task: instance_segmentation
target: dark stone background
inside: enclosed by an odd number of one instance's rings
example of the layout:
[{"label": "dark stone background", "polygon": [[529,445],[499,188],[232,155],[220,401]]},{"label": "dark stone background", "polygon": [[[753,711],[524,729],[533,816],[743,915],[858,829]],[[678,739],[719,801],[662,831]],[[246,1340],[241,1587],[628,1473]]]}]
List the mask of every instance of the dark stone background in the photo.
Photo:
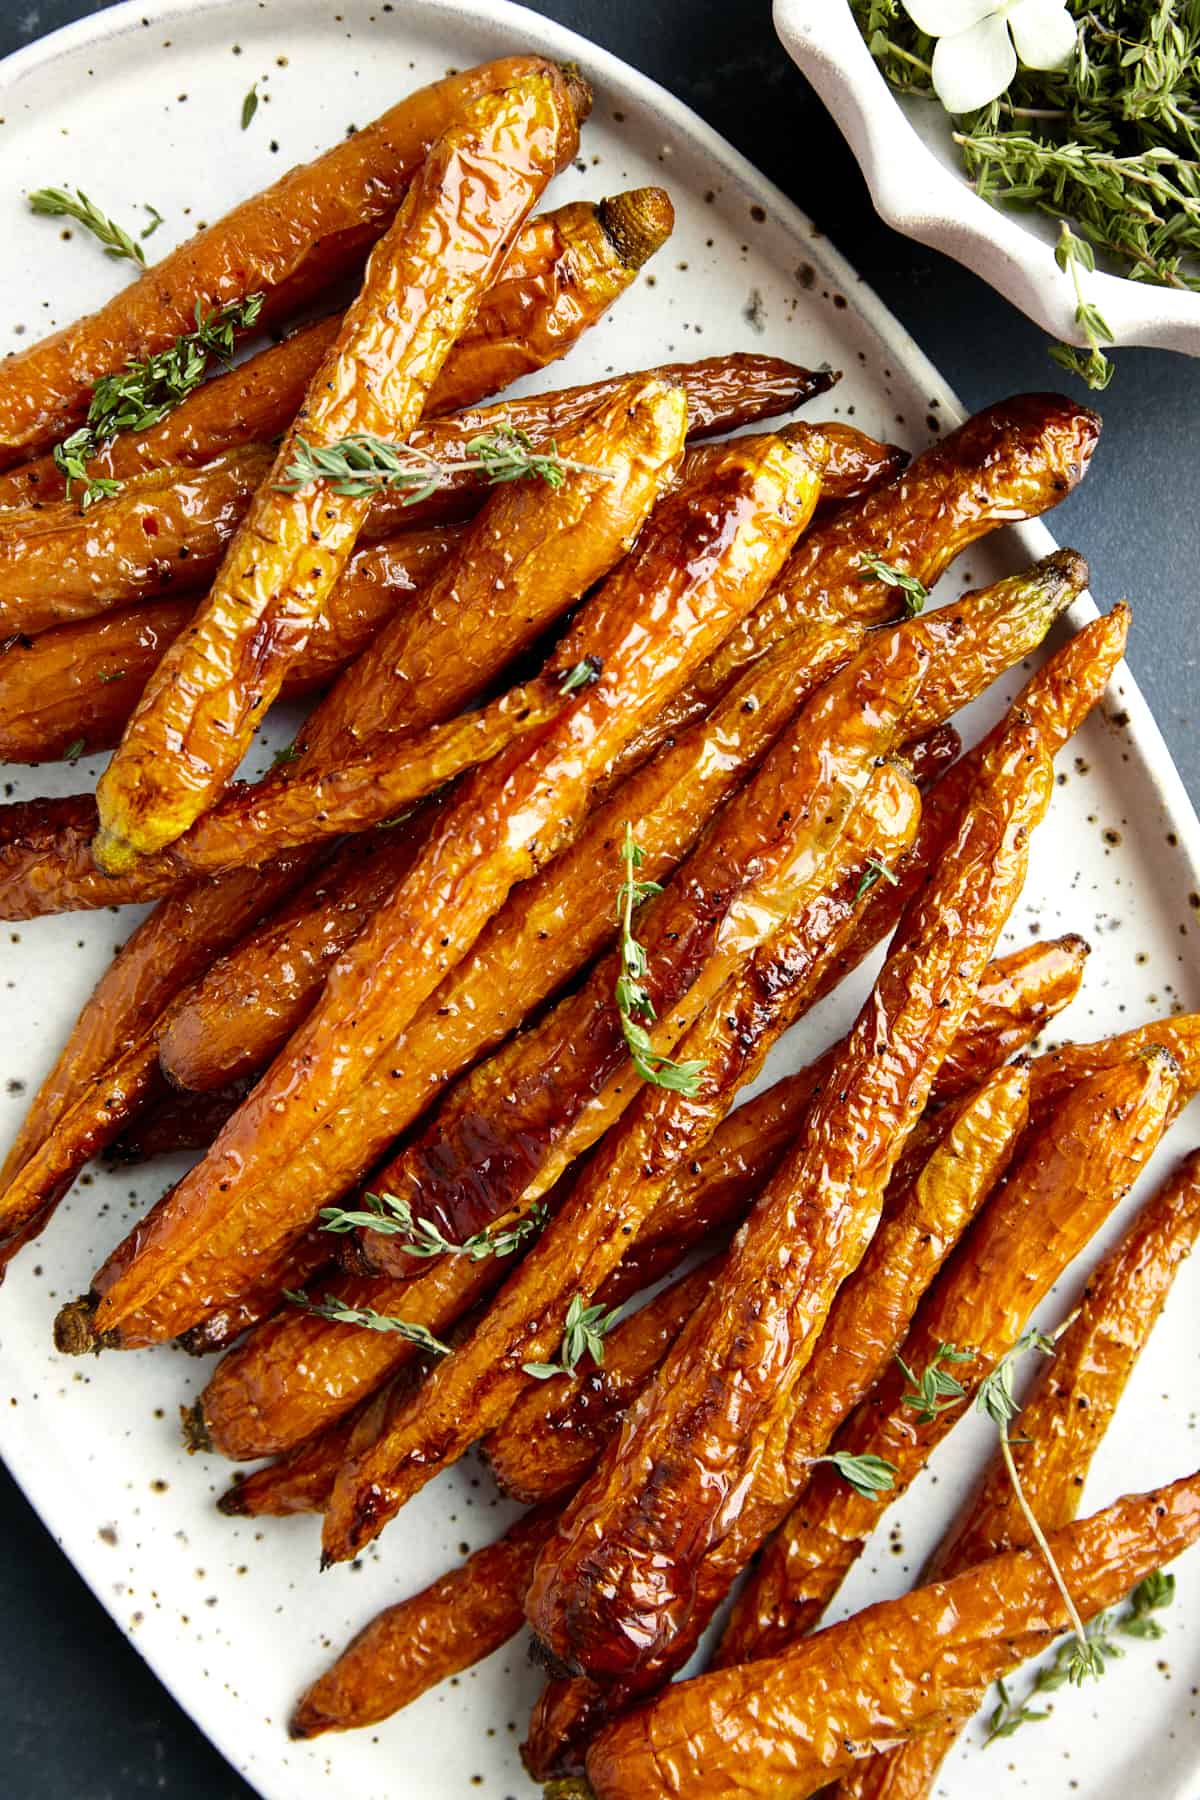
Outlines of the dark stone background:
[{"label": "dark stone background", "polygon": [[[1038,330],[970,273],[891,232],[876,219],[857,168],[832,123],[775,41],[766,0],[526,0],[535,9],[597,41],[674,91],[735,144],[817,221],[893,310],[972,409],[1015,390],[1060,385]],[[11,1481],[0,1471],[0,1624],[6,1648],[0,1659],[0,1790],[18,1800],[121,1800],[163,1793],[179,1800],[233,1800],[252,1795],[164,1692],[64,1560]],[[1200,362],[1149,350],[1122,351],[1115,381],[1099,402],[1106,421],[1102,450],[1084,487],[1053,518],[1055,534],[1087,551],[1101,604],[1127,593],[1137,608],[1130,658],[1193,796],[1200,797],[1200,743],[1196,738],[1197,572],[1200,567],[1200,467],[1193,436],[1200,424]],[[73,19],[102,10],[108,0],[6,0],[0,7],[0,56]]]}]

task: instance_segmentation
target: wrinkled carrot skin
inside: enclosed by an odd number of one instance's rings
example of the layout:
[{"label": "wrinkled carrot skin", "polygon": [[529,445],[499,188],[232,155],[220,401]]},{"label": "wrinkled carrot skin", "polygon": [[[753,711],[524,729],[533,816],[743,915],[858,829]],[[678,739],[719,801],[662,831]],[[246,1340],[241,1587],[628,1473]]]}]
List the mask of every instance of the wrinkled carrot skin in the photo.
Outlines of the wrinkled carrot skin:
[{"label": "wrinkled carrot skin", "polygon": [[[1123,601],[1079,631],[1034,674],[1015,699],[1012,709],[1023,711],[1040,726],[1051,754],[1058,754],[1097,703],[1123,655],[1132,613]],[[914,894],[920,891],[954,830],[982,760],[997,738],[998,726],[943,776],[927,794],[916,842],[895,871],[897,884],[877,883],[864,903],[859,931],[846,948],[843,964],[828,977],[827,992],[891,932]]]},{"label": "wrinkled carrot skin", "polygon": [[[182,590],[195,593],[213,579],[276,456],[266,443],[232,448],[203,467],[159,467],[132,478],[123,492],[81,516],[75,502],[58,502],[32,512],[0,513],[0,618],[6,631],[40,632],[66,620],[82,620],[121,605]],[[449,417],[423,420],[405,433],[406,443],[449,466],[450,478],[432,495],[414,504],[403,492],[383,491],[368,501],[360,535],[363,542],[474,515],[491,492],[486,475],[461,465],[473,458],[472,440],[506,426],[522,430],[539,450],[548,450],[599,404],[610,402],[628,378],[615,377],[574,388],[462,411]],[[789,409],[831,385],[828,378],[774,358],[732,356],[647,370],[641,378],[679,382],[687,392],[690,436],[718,431]],[[847,497],[885,473],[893,451],[836,424],[826,440],[824,428],[810,427],[829,449],[829,497]],[[697,477],[711,463],[697,460]],[[30,568],[38,569],[39,584],[30,581]]]},{"label": "wrinkled carrot skin", "polygon": [[246,508],[246,499],[269,475],[274,457],[269,448],[253,445],[231,450],[199,470],[172,469],[169,488],[158,470],[131,479],[119,495],[82,515],[67,502],[41,511],[0,516],[0,632],[31,634],[93,617],[131,601],[158,598],[177,589],[194,594],[214,571]]},{"label": "wrinkled carrot skin", "polygon": [[[153,600],[27,637],[19,633],[0,646],[0,761],[34,763],[56,759],[82,740],[85,754],[113,747],[164,652],[183,632],[197,610],[195,598]],[[460,527],[408,531],[387,542],[358,548],[331,593],[327,606],[280,690],[285,699],[324,685],[365,649],[383,623],[440,568],[458,541]]]},{"label": "wrinkled carrot skin", "polygon": [[[314,1277],[323,1274],[329,1264],[329,1244],[325,1233],[315,1228],[298,1240],[276,1286],[257,1289],[211,1315],[201,1325],[177,1339],[180,1348],[196,1357],[220,1354],[228,1350],[244,1335],[278,1314],[285,1306],[284,1293],[305,1287]],[[192,1096],[180,1095],[179,1099],[185,1103]],[[201,1104],[208,1097],[197,1096]]]},{"label": "wrinkled carrot skin", "polygon": [[523,1624],[519,1594],[548,1528],[549,1518],[539,1511],[519,1519],[498,1541],[483,1548],[417,1595],[382,1612],[355,1637],[330,1668],[306,1690],[293,1713],[289,1728],[292,1738],[313,1738],[327,1731],[352,1729],[384,1720],[450,1675],[475,1664],[511,1638]]},{"label": "wrinkled carrot skin", "polygon": [[429,583],[415,604],[398,612],[308,718],[300,738],[309,758],[324,768],[356,755],[379,735],[447,719],[496,683],[498,675],[627,553],[653,507],[673,481],[683,452],[686,419],[679,389],[653,375],[621,385],[559,438],[560,454],[604,476],[574,470],[554,490],[535,480],[501,485],[464,536],[459,554]]},{"label": "wrinkled carrot skin", "polygon": [[[264,323],[298,307],[360,260],[364,250],[387,229],[408,187],[436,139],[457,125],[479,97],[554,67],[540,59],[521,56],[481,65],[416,91],[369,126],[333,147],[312,163],[291,170],[271,188],[253,197],[161,260],[92,315],[8,358],[0,375],[0,466],[6,466],[58,438],[83,412],[98,377],[165,347],[193,327],[197,300],[210,307],[264,292]],[[584,117],[591,100],[584,83],[575,80],[576,104]],[[564,144],[564,161],[574,151]]]},{"label": "wrinkled carrot skin", "polygon": [[718,1273],[719,1259],[714,1258],[683,1276],[618,1325],[605,1341],[603,1363],[579,1369],[568,1377],[531,1387],[518,1399],[502,1423],[483,1440],[482,1452],[499,1486],[509,1496],[531,1506],[569,1494],[594,1461],[632,1398],[636,1396]]},{"label": "wrinkled carrot skin", "polygon": [[978,1085],[987,1070],[975,1059],[982,1049],[989,1068],[995,1060],[1005,1061],[1041,1033],[1045,1026],[1078,995],[1091,945],[1078,934],[1070,933],[1051,941],[1036,940],[1015,954],[991,965],[978,994],[974,1011],[979,1027],[978,1038],[956,1040],[940,1069],[936,1085],[936,1098],[942,1101],[967,1093]]},{"label": "wrinkled carrot skin", "polygon": [[1058,395],[1020,395],[986,409],[917,457],[900,477],[808,535],[767,597],[680,694],[658,728],[673,731],[711,703],[744,668],[799,625],[854,617],[867,624],[897,616],[896,590],[864,574],[863,555],[875,554],[932,587],[962,549],[1002,523],[1039,515],[1065,498],[1084,475],[1101,429],[1098,416]]},{"label": "wrinkled carrot skin", "polygon": [[[400,1188],[420,1216],[432,1217],[450,1238],[469,1235],[522,1189],[545,1154],[549,1132],[568,1135],[581,1103],[597,1093],[623,1055],[609,1000],[614,973],[599,973],[540,1027],[514,1042],[460,1085],[407,1156]],[[1030,572],[900,628],[933,652],[933,662],[905,729],[931,726],[978,692],[1046,632],[1057,610],[1086,578],[1086,567],[1069,551]],[[683,919],[665,917],[673,902],[665,901],[645,915],[646,942],[655,979],[664,979],[685,951],[694,928]],[[369,1264],[398,1273],[395,1248],[376,1235],[364,1234],[363,1255]],[[731,892],[725,862],[717,861],[705,892]],[[680,988],[666,988],[654,1003],[663,1015],[679,997]],[[789,660],[794,638],[782,643],[761,666]],[[696,900],[693,911],[716,920],[712,900]],[[564,1141],[572,1154],[584,1146],[567,1135]],[[612,806],[628,804],[617,791]],[[563,1148],[551,1169],[562,1166]]]},{"label": "wrinkled carrot skin", "polygon": [[[732,447],[718,472],[698,490],[680,490],[660,507],[632,553],[584,607],[557,652],[568,668],[593,655],[603,671],[595,684],[575,694],[539,744],[500,756],[462,786],[415,870],[329,975],[321,1001],[206,1158],[155,1213],[145,1230],[144,1251],[104,1296],[99,1328],[129,1344],[177,1335],[261,1276],[310,1220],[323,1200],[343,1190],[389,1142],[385,1122],[371,1115],[365,1088],[397,1066],[395,1045],[421,1005],[464,955],[515,883],[546,862],[585,806],[591,783],[624,742],[669,696],[774,576],[816,502],[817,478],[807,459],[781,445],[752,453]],[[321,1122],[339,1111],[351,1091],[355,1095],[354,1163],[347,1172]],[[280,1112],[276,1088],[289,1096]]]},{"label": "wrinkled carrot skin", "polygon": [[167,651],[96,789],[101,825],[94,845],[97,862],[114,875],[178,837],[213,801],[249,746],[259,712],[271,703],[353,548],[370,506],[367,496],[339,493],[327,482],[283,492],[301,435],[320,447],[357,431],[401,437],[417,422],[454,339],[470,319],[539,194],[578,141],[578,123],[562,77],[539,74],[476,102],[430,151],[389,229],[371,256],[364,283],[308,388],[307,398],[246,514],[190,634]]},{"label": "wrinkled carrot skin", "polygon": [[1160,1044],[1174,1057],[1180,1071],[1180,1107],[1200,1089],[1200,1014],[1184,1014],[1153,1022],[1093,1043],[1064,1043],[1038,1057],[1033,1064],[1032,1109],[1035,1119],[1042,1117],[1074,1086],[1139,1054],[1154,1044]]},{"label": "wrinkled carrot skin", "polygon": [[0,1171],[0,1269],[41,1229],[90,1156],[110,1142],[158,1085],[147,1049],[155,1038],[155,1022],[169,996],[204,969],[237,935],[248,917],[258,917],[297,884],[301,872],[293,861],[283,861],[268,873],[244,870],[208,886],[202,901],[193,893],[178,896],[141,924],[108,968],[81,1013],[55,1065],[42,1084]]},{"label": "wrinkled carrot skin", "polygon": [[1035,727],[1015,719],[985,764],[959,835],[907,917],[880,976],[808,1116],[798,1144],[768,1185],[735,1246],[727,1277],[696,1313],[592,1477],[575,1498],[539,1563],[526,1605],[530,1624],[566,1669],[607,1679],[628,1675],[665,1650],[692,1610],[696,1569],[734,1527],[756,1434],[804,1368],[840,1282],[856,1267],[877,1224],[884,1188],[1025,879],[1030,835],[1049,805],[1053,769]]},{"label": "wrinkled carrot skin", "polygon": [[[597,1800],[675,1800],[681,1794],[701,1800],[802,1800],[876,1750],[973,1711],[978,1684],[1004,1674],[1058,1636],[1068,1624],[1061,1596],[1039,1551],[1018,1551],[993,1559],[955,1578],[870,1607],[820,1633],[783,1657],[749,1667],[723,1670],[675,1685],[648,1706],[605,1729],[589,1751],[586,1770]],[[1200,1476],[1191,1476],[1144,1495],[1128,1496],[1089,1519],[1050,1535],[1051,1550],[1085,1620],[1115,1603],[1148,1573],[1177,1556],[1200,1535]]]},{"label": "wrinkled carrot skin", "polygon": [[[112,748],[167,646],[179,636],[195,611],[196,601],[181,597],[117,609],[31,637],[18,634],[0,648],[0,760],[33,763],[56,759],[81,739],[88,752]],[[461,526],[408,528],[381,543],[359,545],[281,689],[283,699],[325,684],[364,651],[381,626],[396,613],[407,594],[434,576],[459,538]],[[835,422],[815,427],[784,427],[784,441],[819,442],[826,456],[822,464],[822,503],[843,501],[893,475],[901,453]],[[685,481],[701,468],[699,449],[709,459],[720,447],[708,444],[686,453],[680,478]],[[565,434],[558,439],[560,452],[566,454]]]},{"label": "wrinkled carrot skin", "polygon": [[560,1343],[568,1307],[576,1295],[590,1304],[665,1191],[675,1168],[702,1145],[803,1002],[806,983],[821,957],[824,936],[817,926],[823,887],[861,878],[865,855],[853,794],[871,783],[858,811],[871,814],[870,835],[901,842],[916,824],[917,793],[897,770],[863,767],[863,750],[888,729],[888,714],[921,672],[910,646],[908,670],[897,659],[884,676],[877,661],[871,673],[885,684],[877,719],[842,723],[843,734],[813,732],[819,779],[790,789],[790,809],[779,813],[775,838],[762,841],[761,879],[748,890],[734,945],[716,962],[732,970],[719,987],[707,970],[711,1004],[679,1042],[681,1055],[702,1064],[694,1094],[682,1095],[644,1084],[623,1118],[573,1184],[560,1210],[464,1344],[442,1362],[379,1443],[340,1470],[324,1519],[323,1556],[327,1562],[353,1556],[436,1471],[463,1453],[473,1439],[499,1422],[529,1385],[528,1364],[550,1360]]},{"label": "wrinkled carrot skin", "polygon": [[[561,356],[605,312],[670,233],[674,219],[668,196],[659,188],[633,190],[599,202],[572,202],[528,222],[519,234],[498,281],[487,291],[473,320],[457,340],[428,398],[427,417],[475,403]],[[309,382],[340,329],[341,314],[314,322],[202,386],[154,428],[109,439],[88,465],[89,474],[124,480],[148,469],[207,462],[230,448],[283,435],[302,403]],[[65,480],[49,455],[0,475],[0,509],[48,502],[65,496]]]},{"label": "wrinkled carrot skin", "polygon": [[841,1287],[808,1363],[783,1407],[765,1428],[750,1493],[731,1532],[697,1570],[695,1600],[684,1629],[657,1660],[647,1665],[633,1681],[606,1687],[583,1677],[552,1683],[535,1708],[523,1757],[537,1780],[581,1767],[587,1744],[605,1719],[623,1711],[640,1695],[659,1687],[690,1659],[706,1626],[756,1552],[785,1516],[813,1458],[823,1454],[838,1426],[891,1361],[923,1293],[1008,1164],[1028,1115],[1029,1072],[1016,1067],[998,1070],[963,1109],[949,1109],[941,1116],[948,1121],[931,1153],[908,1177],[899,1163],[887,1193],[884,1217],[859,1267]]},{"label": "wrinkled carrot skin", "polygon": [[291,1033],[318,994],[324,974],[412,866],[412,832],[431,827],[432,818],[423,811],[415,821],[347,844],[293,897],[211,967],[174,1009],[160,1039],[160,1060],[166,1077],[182,1089],[208,1091],[260,1068]]},{"label": "wrinkled carrot skin", "polygon": [[[924,1370],[944,1341],[976,1353],[971,1361],[955,1365],[954,1374],[970,1396],[1021,1332],[1031,1312],[1127,1191],[1159,1141],[1176,1095],[1179,1074],[1170,1056],[1156,1048],[1074,1089],[1054,1114],[1053,1127],[1039,1131],[921,1306],[901,1354],[912,1369]],[[860,1553],[884,1508],[825,1478],[827,1470],[815,1469],[784,1528],[768,1548],[723,1637],[719,1655],[723,1662],[745,1661],[776,1653],[812,1627]],[[896,1466],[888,1499],[899,1498],[961,1414],[953,1408],[926,1422],[902,1402],[906,1381],[897,1367],[883,1377],[875,1391],[845,1424],[834,1442],[838,1451],[869,1444]]]},{"label": "wrinkled carrot skin", "polygon": [[[1200,1152],[1192,1152],[1138,1212],[1129,1229],[1088,1280],[1077,1314],[1044,1367],[1012,1430],[1012,1453],[1026,1498],[1044,1530],[1058,1530],[1076,1518],[1088,1468],[1112,1418],[1125,1385],[1163,1307],[1179,1265],[1190,1254],[1200,1227]],[[1029,1532],[1004,1461],[995,1456],[964,1513],[935,1552],[924,1579],[946,1580],[1000,1552],[1027,1547]],[[959,1731],[949,1726],[859,1764],[837,1789],[837,1800],[924,1800]]]},{"label": "wrinkled carrot skin", "polygon": [[[55,833],[52,846],[29,857],[19,879],[36,910],[60,912],[155,900],[189,887],[197,878],[220,876],[247,864],[258,867],[345,834],[361,832],[398,816],[457,777],[543,732],[562,711],[564,668],[513,689],[489,705],[417,732],[397,732],[331,769],[296,772],[290,778],[231,784],[218,803],[168,848],[139,859],[127,872],[113,876],[97,870],[92,853],[96,820],[85,804],[78,807],[71,826]],[[9,873],[23,846],[16,842],[5,847]]]}]

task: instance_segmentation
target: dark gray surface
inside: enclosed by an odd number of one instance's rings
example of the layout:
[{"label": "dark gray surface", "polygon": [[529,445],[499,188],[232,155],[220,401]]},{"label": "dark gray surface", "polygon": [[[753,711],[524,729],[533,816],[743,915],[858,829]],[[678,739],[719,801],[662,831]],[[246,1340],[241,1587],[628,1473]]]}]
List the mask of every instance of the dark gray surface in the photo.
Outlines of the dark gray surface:
[{"label": "dark gray surface", "polygon": [[[812,215],[892,308],[971,408],[1018,389],[1061,385],[1040,333],[973,275],[888,231],[874,216],[861,179],[836,130],[774,40],[766,0],[530,0],[536,10],[596,40],[670,88],[730,139]],[[74,1575],[11,1482],[0,1472],[0,1634],[0,1791],[23,1800],[98,1800],[153,1793],[189,1800],[231,1800],[251,1793],[174,1705]],[[1192,435],[1200,426],[1200,362],[1148,351],[1125,351],[1115,381],[1098,403],[1106,421],[1102,446],[1086,484],[1052,519],[1056,535],[1087,553],[1101,604],[1128,593],[1137,611],[1130,658],[1194,798],[1200,796],[1200,748],[1194,726],[1200,532],[1200,463]],[[0,56],[70,20],[103,10],[104,0],[5,1],[0,6]]]}]

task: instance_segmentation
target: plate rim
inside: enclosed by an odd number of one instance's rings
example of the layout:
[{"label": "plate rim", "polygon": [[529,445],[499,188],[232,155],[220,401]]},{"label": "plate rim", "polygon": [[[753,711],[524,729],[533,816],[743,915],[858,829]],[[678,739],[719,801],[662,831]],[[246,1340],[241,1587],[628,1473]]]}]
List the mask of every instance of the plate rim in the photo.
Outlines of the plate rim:
[{"label": "plate rim", "polygon": [[[526,34],[551,54],[576,60],[599,82],[620,82],[772,211],[791,233],[820,241],[820,254],[868,325],[916,382],[923,386],[953,426],[967,417],[960,399],[903,324],[806,212],[702,117],[660,83],[596,42],[515,0],[405,0],[409,13],[456,18]],[[54,1512],[45,1512],[35,1495],[36,1473],[12,1457],[0,1431],[0,1450],[5,1466],[49,1535],[124,1637],[187,1717],[247,1784],[267,1800],[274,1800],[240,1755],[234,1734],[206,1716],[202,1691],[176,1685],[169,1659],[138,1639],[102,1590],[98,1564],[94,1576],[82,1536]],[[0,95],[13,91],[26,76],[86,47],[171,21],[235,12],[249,0],[119,0],[117,5],[71,22],[0,59]],[[1127,664],[1122,661],[1112,679],[1120,684],[1129,750],[1176,833],[1193,882],[1200,887],[1200,819],[1149,706]],[[1057,540],[1039,519],[1009,526],[1006,531],[1034,560],[1057,548]],[[1084,593],[1065,616],[1076,629],[1100,613],[1089,591]],[[1183,1787],[1163,1800],[1185,1800]]]}]

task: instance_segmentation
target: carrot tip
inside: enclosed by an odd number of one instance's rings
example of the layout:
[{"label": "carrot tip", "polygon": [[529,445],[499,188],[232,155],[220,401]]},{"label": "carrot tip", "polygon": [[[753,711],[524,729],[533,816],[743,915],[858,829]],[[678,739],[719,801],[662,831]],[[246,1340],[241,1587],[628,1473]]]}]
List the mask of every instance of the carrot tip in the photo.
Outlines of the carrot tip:
[{"label": "carrot tip", "polygon": [[674,227],[674,208],[666,190],[656,187],[644,187],[606,197],[599,202],[598,217],[602,228],[626,268],[640,269],[668,238]]},{"label": "carrot tip", "polygon": [[56,1349],[63,1355],[80,1355],[98,1351],[104,1347],[102,1335],[97,1332],[94,1325],[97,1297],[91,1292],[63,1306],[54,1320],[53,1336]]},{"label": "carrot tip", "polygon": [[129,841],[106,827],[102,827],[92,841],[92,854],[97,867],[106,875],[117,876],[129,872],[138,861],[138,852]]}]

